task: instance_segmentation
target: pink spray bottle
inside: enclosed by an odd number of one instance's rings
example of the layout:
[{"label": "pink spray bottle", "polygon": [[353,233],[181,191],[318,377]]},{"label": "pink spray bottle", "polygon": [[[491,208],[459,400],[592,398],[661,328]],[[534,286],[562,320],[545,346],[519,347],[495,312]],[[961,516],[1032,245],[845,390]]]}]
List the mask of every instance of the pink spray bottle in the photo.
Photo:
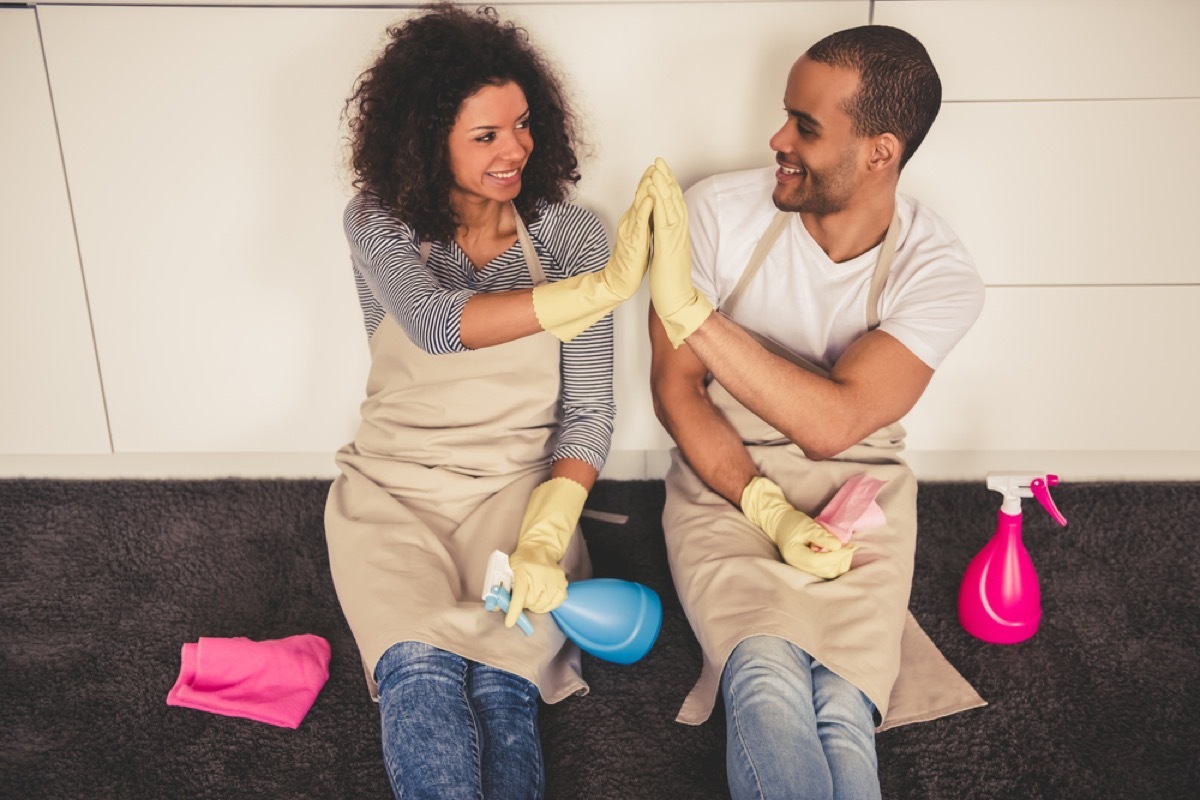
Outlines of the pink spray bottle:
[{"label": "pink spray bottle", "polygon": [[1037,631],[1042,613],[1040,589],[1034,565],[1021,539],[1023,498],[1035,497],[1055,521],[1064,526],[1068,523],[1055,505],[1048,490],[1059,483],[1057,475],[1025,472],[994,472],[987,475],[987,487],[1004,495],[996,529],[992,538],[972,560],[968,566],[960,588],[958,606],[960,623],[967,632],[985,641],[1000,644],[1018,643],[1032,637]]}]

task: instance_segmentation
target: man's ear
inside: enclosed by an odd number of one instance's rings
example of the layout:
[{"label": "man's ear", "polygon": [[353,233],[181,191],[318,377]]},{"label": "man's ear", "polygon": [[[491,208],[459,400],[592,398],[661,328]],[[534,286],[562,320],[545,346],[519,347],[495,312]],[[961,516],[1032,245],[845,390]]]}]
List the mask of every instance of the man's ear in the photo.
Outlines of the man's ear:
[{"label": "man's ear", "polygon": [[868,158],[868,170],[873,171],[885,171],[894,167],[898,168],[903,150],[903,145],[894,134],[885,132],[873,138],[872,145]]}]

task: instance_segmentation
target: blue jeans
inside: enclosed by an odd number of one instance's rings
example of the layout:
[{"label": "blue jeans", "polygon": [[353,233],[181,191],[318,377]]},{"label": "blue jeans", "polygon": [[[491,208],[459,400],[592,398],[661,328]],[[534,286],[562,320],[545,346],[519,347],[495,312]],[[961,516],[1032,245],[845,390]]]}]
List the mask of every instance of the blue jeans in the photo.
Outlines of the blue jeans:
[{"label": "blue jeans", "polygon": [[534,684],[509,672],[480,664],[424,643],[403,641],[387,650],[376,666],[385,766],[397,800],[539,800],[544,795],[543,765],[537,722],[538,690]]},{"label": "blue jeans", "polygon": [[874,705],[860,690],[788,641],[772,636],[757,636],[742,641],[732,652],[723,672],[721,682],[727,717],[727,770],[732,800],[787,798],[791,800],[871,800],[881,798],[874,739]]}]

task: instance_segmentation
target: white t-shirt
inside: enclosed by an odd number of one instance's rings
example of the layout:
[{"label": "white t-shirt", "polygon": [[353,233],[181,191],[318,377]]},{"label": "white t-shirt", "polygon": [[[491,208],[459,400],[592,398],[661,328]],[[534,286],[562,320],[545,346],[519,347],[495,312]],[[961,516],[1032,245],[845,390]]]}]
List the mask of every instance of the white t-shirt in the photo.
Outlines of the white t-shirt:
[{"label": "white t-shirt", "polygon": [[[793,215],[758,272],[743,291],[730,315],[740,325],[772,339],[819,366],[831,368],[849,345],[867,330],[867,296],[882,245],[848,261],[834,264],[807,231],[797,213]],[[894,262],[879,302],[880,329],[895,337],[928,366],[936,369],[977,318],[983,306],[984,286],[969,254],[948,225],[929,209],[903,195],[897,195],[897,209],[901,225]],[[773,167],[721,174],[702,180],[686,192],[693,254],[693,279],[696,286],[718,309],[733,291],[756,246],[777,211],[771,198],[775,183]]]}]

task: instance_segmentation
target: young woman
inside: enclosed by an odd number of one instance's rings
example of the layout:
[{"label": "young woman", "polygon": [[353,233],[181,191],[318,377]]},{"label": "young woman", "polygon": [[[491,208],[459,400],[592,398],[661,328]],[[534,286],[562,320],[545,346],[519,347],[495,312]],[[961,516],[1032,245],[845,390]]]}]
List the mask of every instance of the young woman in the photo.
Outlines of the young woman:
[{"label": "young woman", "polygon": [[[590,565],[576,521],[608,452],[615,410],[612,389],[612,309],[633,295],[647,270],[649,179],[644,179],[620,225],[612,257],[601,224],[591,213],[563,201],[578,178],[572,121],[559,81],[518,27],[500,22],[490,8],[473,13],[439,3],[389,30],[390,41],[374,65],[360,77],[348,106],[356,189],[343,218],[369,341],[371,366],[359,433],[336,455],[341,474],[331,487],[325,516],[332,576],[380,711],[386,768],[396,796],[406,798],[540,798],[544,779],[537,725],[537,698],[553,703],[584,690],[577,651],[545,614],[564,600],[567,582],[589,576]],[[480,596],[488,556],[496,549],[509,553],[514,576],[512,604],[506,617],[485,612]],[[534,633],[528,637],[511,628],[523,607],[533,613]]]}]

